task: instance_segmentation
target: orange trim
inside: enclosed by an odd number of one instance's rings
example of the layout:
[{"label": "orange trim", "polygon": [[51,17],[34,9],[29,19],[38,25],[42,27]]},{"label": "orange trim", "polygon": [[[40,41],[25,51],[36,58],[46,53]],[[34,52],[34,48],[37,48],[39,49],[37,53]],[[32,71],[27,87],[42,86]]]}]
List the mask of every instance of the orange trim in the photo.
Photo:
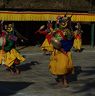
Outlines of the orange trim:
[{"label": "orange trim", "polygon": [[[0,11],[0,13],[4,13],[7,14],[5,13],[10,14],[63,14],[63,15],[67,13],[65,12],[29,12],[31,11],[23,12],[11,11]],[[95,13],[78,13],[68,12],[67,15],[95,15]]]},{"label": "orange trim", "polygon": [[5,20],[12,21],[10,20],[15,21],[45,21],[53,19],[51,20],[55,21],[58,15],[59,16],[65,16],[63,15],[67,14],[67,16],[72,16],[71,20],[77,22],[78,21],[82,22],[80,21],[85,22],[95,22],[95,13],[80,13],[66,12],[35,12],[29,11],[25,12],[24,10],[24,12],[12,11],[0,11],[0,20],[4,20],[7,21]]}]

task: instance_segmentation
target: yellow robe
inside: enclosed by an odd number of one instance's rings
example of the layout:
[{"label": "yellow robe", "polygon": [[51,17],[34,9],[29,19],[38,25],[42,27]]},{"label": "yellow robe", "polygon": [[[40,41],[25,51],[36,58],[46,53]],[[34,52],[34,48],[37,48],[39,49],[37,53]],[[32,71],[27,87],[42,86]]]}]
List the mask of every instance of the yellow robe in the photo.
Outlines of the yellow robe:
[{"label": "yellow robe", "polygon": [[19,59],[21,63],[22,62],[25,61],[25,58],[18,52],[14,49],[13,49],[9,52],[7,52],[3,54],[0,54],[0,63],[2,63],[3,56],[4,58],[4,66],[5,64],[8,68],[9,67],[14,64],[14,61],[17,57],[18,61]]},{"label": "yellow robe", "polygon": [[3,50],[0,50],[0,64],[3,64],[3,59],[4,61],[5,54]]},{"label": "yellow robe", "polygon": [[49,69],[52,74],[55,75],[64,75],[69,73],[73,73],[72,72],[74,68],[72,61],[71,54],[71,52],[68,52],[67,55],[66,55],[61,52],[56,50],[56,51],[52,53],[52,55],[50,59]]},{"label": "yellow robe", "polygon": [[76,49],[80,50],[81,48],[82,43],[81,39],[77,38],[75,38],[74,41],[73,47]]},{"label": "yellow robe", "polygon": [[80,38],[76,36],[77,34],[77,32],[75,32],[74,36],[75,34],[75,37],[73,45],[74,48],[80,50],[82,45],[82,41],[81,38]]}]

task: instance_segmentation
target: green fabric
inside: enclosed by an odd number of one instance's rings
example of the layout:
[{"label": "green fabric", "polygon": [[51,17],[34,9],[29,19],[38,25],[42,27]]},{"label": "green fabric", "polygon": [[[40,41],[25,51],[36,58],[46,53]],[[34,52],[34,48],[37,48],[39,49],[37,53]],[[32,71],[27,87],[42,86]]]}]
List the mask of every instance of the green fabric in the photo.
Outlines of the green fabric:
[{"label": "green fabric", "polygon": [[8,37],[10,36],[6,36],[6,45],[4,47],[5,52],[6,51],[10,51],[14,46],[14,41],[10,40],[9,39]]},{"label": "green fabric", "polygon": [[62,25],[60,25],[59,28],[61,30],[63,30],[65,27]]},{"label": "green fabric", "polygon": [[0,36],[0,51],[2,48],[3,40]]},{"label": "green fabric", "polygon": [[56,33],[55,38],[60,41],[62,38],[58,33],[57,35]]}]

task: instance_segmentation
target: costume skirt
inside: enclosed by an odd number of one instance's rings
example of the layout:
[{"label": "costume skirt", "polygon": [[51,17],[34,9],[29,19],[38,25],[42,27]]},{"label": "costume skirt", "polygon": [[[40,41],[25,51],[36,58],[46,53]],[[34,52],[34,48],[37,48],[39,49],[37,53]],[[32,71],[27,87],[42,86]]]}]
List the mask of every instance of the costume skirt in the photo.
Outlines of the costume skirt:
[{"label": "costume skirt", "polygon": [[57,51],[56,53],[53,53],[50,59],[49,69],[52,74],[55,75],[63,75],[67,74],[71,72],[71,74],[74,68],[73,63],[72,64],[71,52],[68,52],[67,55],[66,55],[61,52]]},{"label": "costume skirt", "polygon": [[4,57],[4,64],[8,67],[9,67],[14,64],[14,60],[17,59],[21,62],[25,61],[25,59],[19,52],[14,49],[10,50],[10,51],[5,53],[5,54],[2,55],[1,53],[0,57],[0,61],[2,64],[2,60]]}]

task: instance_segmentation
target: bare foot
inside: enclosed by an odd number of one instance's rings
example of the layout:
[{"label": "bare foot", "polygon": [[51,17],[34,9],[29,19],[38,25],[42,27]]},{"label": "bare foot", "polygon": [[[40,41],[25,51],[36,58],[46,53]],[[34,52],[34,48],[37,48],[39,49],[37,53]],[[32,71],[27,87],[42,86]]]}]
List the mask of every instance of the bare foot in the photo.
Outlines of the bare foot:
[{"label": "bare foot", "polygon": [[67,80],[65,78],[63,81],[63,84],[65,88],[69,87],[69,84]]},{"label": "bare foot", "polygon": [[69,87],[69,84],[67,83],[65,84],[64,85],[65,88]]},{"label": "bare foot", "polygon": [[20,70],[18,69],[16,69],[16,74],[20,74]]}]

